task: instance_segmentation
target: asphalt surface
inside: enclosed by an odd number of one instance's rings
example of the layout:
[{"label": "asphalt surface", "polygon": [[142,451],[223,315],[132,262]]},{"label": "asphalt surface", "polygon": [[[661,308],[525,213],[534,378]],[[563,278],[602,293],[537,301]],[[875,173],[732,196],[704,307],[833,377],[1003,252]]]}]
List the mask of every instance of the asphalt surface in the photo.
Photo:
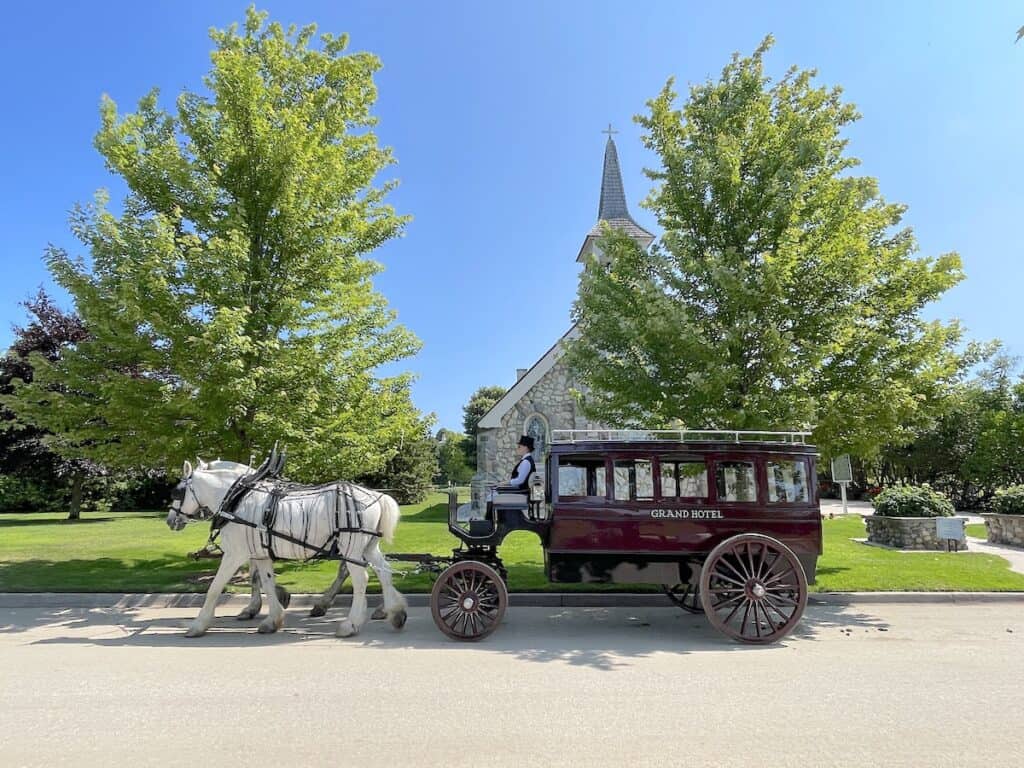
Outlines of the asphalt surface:
[{"label": "asphalt surface", "polygon": [[457,644],[439,634],[424,608],[414,608],[402,633],[374,621],[356,638],[341,641],[332,635],[343,608],[322,619],[310,619],[294,608],[278,635],[256,635],[255,624],[220,616],[207,636],[189,641],[182,634],[195,608],[0,608],[0,766],[238,765],[243,766],[666,766],[1024,766],[1024,607],[1019,603],[810,605],[798,633],[773,647],[730,644],[697,618],[670,608],[511,608],[498,632],[479,644]]}]

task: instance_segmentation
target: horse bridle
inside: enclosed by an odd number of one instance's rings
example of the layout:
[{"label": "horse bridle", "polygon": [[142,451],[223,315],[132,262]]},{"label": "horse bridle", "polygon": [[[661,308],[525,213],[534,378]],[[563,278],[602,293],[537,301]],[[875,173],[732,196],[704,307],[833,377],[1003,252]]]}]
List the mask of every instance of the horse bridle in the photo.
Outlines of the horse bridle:
[{"label": "horse bridle", "polygon": [[[177,515],[193,521],[207,519],[214,516],[214,511],[200,501],[192,485],[192,476],[181,481],[171,492],[172,505],[169,509]],[[198,508],[196,514],[185,514],[182,509],[182,503],[185,499],[186,491],[190,493]]]}]

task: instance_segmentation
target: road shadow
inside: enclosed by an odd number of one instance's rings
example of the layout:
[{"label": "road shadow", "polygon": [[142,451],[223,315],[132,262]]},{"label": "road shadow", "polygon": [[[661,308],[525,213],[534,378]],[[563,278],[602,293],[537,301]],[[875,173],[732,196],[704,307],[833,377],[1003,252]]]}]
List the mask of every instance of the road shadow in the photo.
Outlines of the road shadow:
[{"label": "road shadow", "polygon": [[477,650],[508,655],[533,663],[558,663],[612,672],[654,654],[767,653],[798,650],[802,643],[816,641],[830,635],[887,631],[890,625],[874,616],[843,605],[810,605],[797,629],[777,645],[749,645],[732,642],[712,629],[703,616],[686,614],[674,608],[510,608],[500,629],[479,643],[464,643],[448,639],[436,629],[427,608],[413,608],[404,631],[394,631],[386,621],[370,621],[356,638],[335,638],[336,627],[348,610],[336,606],[325,617],[309,618],[307,609],[289,609],[285,627],[276,634],[260,635],[256,629],[260,619],[237,621],[231,616],[241,607],[221,606],[210,632],[199,638],[184,638],[185,628],[198,611],[195,607],[178,610],[170,617],[143,607],[38,609],[8,609],[0,613],[0,635],[24,635],[26,645],[72,645],[132,647],[233,648],[242,652],[271,646],[334,642],[340,650],[352,646],[374,650],[437,651],[458,653],[470,647]]}]

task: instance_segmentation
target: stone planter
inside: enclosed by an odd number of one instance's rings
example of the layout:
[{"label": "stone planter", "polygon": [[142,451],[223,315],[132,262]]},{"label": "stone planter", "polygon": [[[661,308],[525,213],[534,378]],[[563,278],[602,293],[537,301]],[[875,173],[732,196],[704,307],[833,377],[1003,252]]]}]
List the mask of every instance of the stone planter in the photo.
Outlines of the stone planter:
[{"label": "stone planter", "polygon": [[1005,544],[1013,546],[1024,547],[1024,515],[1012,515],[993,513],[982,513],[981,517],[985,520],[989,543]]},{"label": "stone planter", "polygon": [[[869,542],[901,549],[934,550],[945,551],[947,541],[938,537],[936,529],[936,518],[906,517],[888,517],[876,515],[864,516]],[[967,542],[965,537],[958,542],[958,550],[967,550]]]}]

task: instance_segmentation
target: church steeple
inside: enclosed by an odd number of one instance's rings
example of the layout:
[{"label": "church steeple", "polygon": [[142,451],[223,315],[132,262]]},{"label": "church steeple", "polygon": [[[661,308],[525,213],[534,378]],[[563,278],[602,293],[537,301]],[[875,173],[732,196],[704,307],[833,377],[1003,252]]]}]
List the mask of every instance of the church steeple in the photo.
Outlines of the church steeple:
[{"label": "church steeple", "polygon": [[581,262],[589,253],[596,253],[600,259],[602,255],[597,245],[602,233],[601,222],[606,222],[613,228],[622,230],[645,248],[653,242],[654,236],[635,222],[628,211],[616,147],[612,136],[615,132],[610,125],[605,132],[608,136],[605,148],[602,178],[599,202],[598,221],[587,235],[576,260]]}]

